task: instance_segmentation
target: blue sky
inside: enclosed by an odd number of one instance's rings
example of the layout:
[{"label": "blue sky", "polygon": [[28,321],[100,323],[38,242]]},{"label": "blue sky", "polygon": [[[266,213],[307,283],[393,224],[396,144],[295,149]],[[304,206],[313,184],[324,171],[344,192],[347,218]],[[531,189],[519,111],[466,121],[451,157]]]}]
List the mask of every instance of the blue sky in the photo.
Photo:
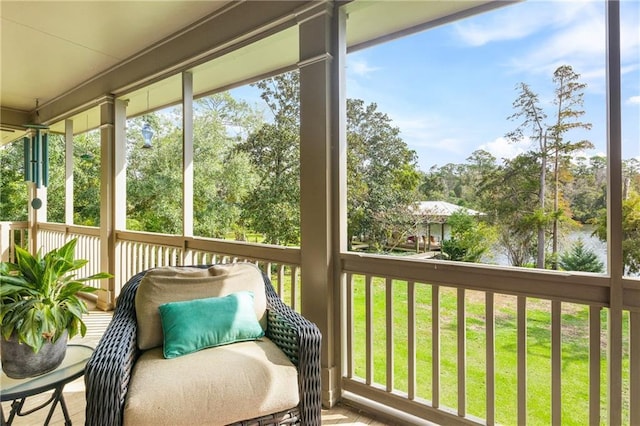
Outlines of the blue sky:
[{"label": "blue sky", "polygon": [[[597,147],[584,155],[605,154],[606,121],[605,62],[605,11],[603,1],[538,1],[534,0],[509,6],[464,20],[350,54],[347,59],[347,96],[377,103],[379,110],[388,114],[410,148],[418,153],[420,169],[426,171],[433,165],[441,166],[447,163],[463,163],[475,149],[485,149],[498,158],[509,158],[532,147],[526,140],[521,144],[509,144],[503,136],[519,124],[507,119],[514,111],[512,104],[517,97],[516,84],[526,82],[538,95],[551,119],[553,112],[553,71],[560,65],[571,65],[586,85],[583,121],[593,124],[591,132],[566,134],[570,140],[589,139]],[[640,157],[640,0],[623,0],[621,6],[623,88],[623,158]]]}]

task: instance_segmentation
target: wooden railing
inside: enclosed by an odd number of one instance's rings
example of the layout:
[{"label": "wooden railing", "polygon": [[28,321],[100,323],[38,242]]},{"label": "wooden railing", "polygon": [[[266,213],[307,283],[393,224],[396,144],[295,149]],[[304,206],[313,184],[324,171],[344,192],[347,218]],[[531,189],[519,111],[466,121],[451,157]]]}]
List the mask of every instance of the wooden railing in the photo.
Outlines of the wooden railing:
[{"label": "wooden railing", "polygon": [[276,290],[283,300],[295,309],[300,310],[300,249],[296,248],[213,239],[127,231],[117,232],[117,249],[119,264],[117,268],[117,288],[123,285],[128,278],[139,272],[153,267],[166,266],[241,262],[250,262],[255,264],[264,272],[268,274]]},{"label": "wooden railing", "polygon": [[[619,317],[608,308],[609,278],[599,275],[502,268],[479,265],[400,259],[378,256],[342,254],[346,299],[344,322],[346,362],[343,371],[343,390],[418,417],[442,424],[598,424],[609,422],[608,398],[620,403],[622,424],[640,424],[640,394],[640,281],[625,279],[625,304]],[[609,341],[606,329],[621,320],[622,342]],[[611,365],[608,352],[615,347],[622,347],[622,369]],[[608,385],[613,380],[623,383],[618,393]]]},{"label": "wooden railing", "polygon": [[[283,300],[295,309],[300,309],[300,256],[298,248],[252,244],[240,242],[200,238],[187,238],[180,236],[128,231],[116,232],[116,268],[114,276],[116,289],[114,297],[118,295],[121,288],[129,278],[137,273],[154,267],[236,262],[241,261],[253,263],[269,275],[276,290]],[[79,271],[79,275],[92,274],[100,271],[100,237],[98,228],[46,223],[38,226],[38,247],[45,252],[60,246],[73,238],[77,238],[76,257],[90,260],[87,266]]]},{"label": "wooden railing", "polygon": [[[342,389],[345,397],[363,399],[439,424],[605,424],[618,417],[624,425],[640,423],[640,382],[640,280],[623,279],[623,305],[617,311],[609,306],[611,279],[603,275],[557,272],[347,253],[340,256],[344,298],[341,321],[343,333]],[[269,273],[278,292],[288,304],[300,309],[300,249],[200,238],[122,231],[116,233],[116,288],[137,272],[158,266],[219,263],[250,261]],[[45,251],[74,237],[79,238],[78,255],[90,259],[90,264],[99,264],[99,235],[96,228],[42,224],[38,228],[38,240]],[[27,239],[26,225],[15,223],[10,225],[12,240],[8,237],[7,224],[2,223],[2,246]],[[623,330],[620,340],[611,340],[608,331],[611,327]],[[614,351],[622,351],[622,362],[616,364]],[[611,417],[610,405],[621,412]]]},{"label": "wooden railing", "polygon": [[[100,272],[100,236],[99,229],[94,227],[80,226],[72,226],[60,224],[48,223],[42,223],[38,225],[37,236],[37,250],[41,250],[45,253],[51,250],[59,247],[74,238],[78,240],[75,251],[76,259],[87,259],[88,263],[76,272],[76,276],[81,277],[92,275]],[[85,283],[89,286],[100,287],[99,281]]]},{"label": "wooden railing", "polygon": [[28,222],[0,222],[0,261],[15,261],[15,246],[19,246],[28,249],[29,233]]}]

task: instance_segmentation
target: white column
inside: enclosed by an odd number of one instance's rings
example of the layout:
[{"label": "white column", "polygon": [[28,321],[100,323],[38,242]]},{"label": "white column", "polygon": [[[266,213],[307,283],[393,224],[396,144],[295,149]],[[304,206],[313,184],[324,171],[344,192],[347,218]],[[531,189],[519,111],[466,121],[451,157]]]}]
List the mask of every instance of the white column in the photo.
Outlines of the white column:
[{"label": "white column", "polygon": [[74,194],[73,189],[74,185],[73,142],[73,120],[67,119],[69,120],[65,120],[65,199],[65,205],[64,209],[65,213],[65,225],[73,225],[74,215]]},{"label": "white column", "polygon": [[302,314],[318,326],[322,334],[321,366],[322,370],[322,401],[324,406],[331,407],[340,396],[339,387],[340,374],[339,321],[338,313],[339,289],[336,270],[339,262],[337,250],[341,247],[339,222],[344,214],[341,208],[341,195],[335,193],[343,184],[339,175],[342,154],[346,154],[341,143],[338,116],[337,83],[334,72],[337,66],[333,53],[335,35],[332,4],[321,4],[299,20],[300,53],[300,131],[301,241],[302,287],[301,292]]},{"label": "white column", "polygon": [[[183,129],[183,229],[183,237],[193,237],[193,183],[194,177],[193,154],[193,75],[189,72],[182,73]],[[184,251],[183,264],[192,264],[192,253]]]},{"label": "white column", "polygon": [[128,101],[124,100],[115,100],[114,105],[114,132],[115,136],[114,145],[113,179],[114,185],[112,218],[113,216],[113,231],[109,245],[110,255],[113,261],[110,265],[113,269],[108,271],[114,275],[113,293],[111,303],[120,295],[121,286],[131,277],[125,276],[121,276],[123,270],[122,265],[122,249],[115,237],[115,231],[126,230],[127,207],[127,192],[126,177],[127,173],[126,158],[127,139],[126,134],[126,110]]},{"label": "white column", "polygon": [[[105,96],[100,103],[100,145],[101,149],[100,190],[100,270],[112,272],[115,270],[114,254],[110,248],[115,245],[114,213],[115,209],[115,183],[114,179],[115,139],[114,125],[115,121],[115,108],[113,96]],[[103,290],[97,293],[98,297],[96,308],[104,310],[113,309],[115,296],[114,288],[115,279],[110,279],[101,281],[101,286]]]},{"label": "white column", "polygon": [[332,122],[331,161],[332,191],[333,251],[336,260],[334,264],[334,296],[333,300],[334,312],[334,355],[336,362],[336,371],[334,371],[335,388],[330,402],[332,406],[340,397],[340,384],[343,368],[346,364],[346,338],[347,332],[345,319],[346,313],[346,300],[347,295],[345,278],[342,274],[339,256],[341,252],[346,252],[348,247],[347,216],[347,152],[346,119],[347,104],[346,97],[346,25],[347,17],[343,7],[334,6],[332,49],[333,60],[331,66],[332,73],[335,77],[331,83],[331,107],[330,111]]}]

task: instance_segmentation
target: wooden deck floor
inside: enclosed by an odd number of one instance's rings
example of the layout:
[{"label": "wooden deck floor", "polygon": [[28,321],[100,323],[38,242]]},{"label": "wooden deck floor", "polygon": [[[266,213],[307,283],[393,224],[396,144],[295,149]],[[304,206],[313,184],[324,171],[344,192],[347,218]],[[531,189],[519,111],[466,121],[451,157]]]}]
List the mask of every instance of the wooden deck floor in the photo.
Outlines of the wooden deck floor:
[{"label": "wooden deck floor", "polygon": [[[386,424],[343,406],[337,406],[329,410],[322,410],[322,425],[363,425],[380,426]],[[64,386],[64,396],[73,425],[83,425],[85,420],[85,409],[84,382],[82,377]],[[88,331],[84,338],[76,337],[69,343],[84,344],[95,347],[111,319],[111,313],[92,311],[85,319]],[[15,418],[13,425],[17,426],[43,426],[48,411],[48,407],[28,416]],[[50,397],[52,393],[46,393],[28,399],[23,410],[27,410],[44,402]],[[64,425],[64,419],[61,409],[57,407],[51,421],[50,425]],[[6,417],[10,410],[10,402],[4,402],[1,407]]]}]

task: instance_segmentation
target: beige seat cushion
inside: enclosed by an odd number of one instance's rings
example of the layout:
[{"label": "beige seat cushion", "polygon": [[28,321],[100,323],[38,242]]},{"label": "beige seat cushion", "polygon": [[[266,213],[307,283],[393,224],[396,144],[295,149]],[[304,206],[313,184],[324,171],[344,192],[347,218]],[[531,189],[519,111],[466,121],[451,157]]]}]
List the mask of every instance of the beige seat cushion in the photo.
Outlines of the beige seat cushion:
[{"label": "beige seat cushion", "polygon": [[151,270],[145,274],[141,281],[135,297],[135,304],[137,320],[137,334],[138,346],[142,351],[163,345],[162,326],[158,308],[161,304],[202,298],[226,296],[231,293],[246,290],[254,293],[254,305],[257,319],[265,331],[267,326],[266,301],[264,282],[261,271],[252,263],[233,263],[231,264],[215,265],[207,269],[188,267],[162,267]]},{"label": "beige seat cushion", "polygon": [[125,403],[124,424],[137,426],[148,425],[222,425],[283,411],[298,405],[299,399],[296,368],[276,345],[266,338],[256,341],[244,342],[206,349],[195,353],[172,359],[164,359],[160,347],[145,351],[135,364]]}]

